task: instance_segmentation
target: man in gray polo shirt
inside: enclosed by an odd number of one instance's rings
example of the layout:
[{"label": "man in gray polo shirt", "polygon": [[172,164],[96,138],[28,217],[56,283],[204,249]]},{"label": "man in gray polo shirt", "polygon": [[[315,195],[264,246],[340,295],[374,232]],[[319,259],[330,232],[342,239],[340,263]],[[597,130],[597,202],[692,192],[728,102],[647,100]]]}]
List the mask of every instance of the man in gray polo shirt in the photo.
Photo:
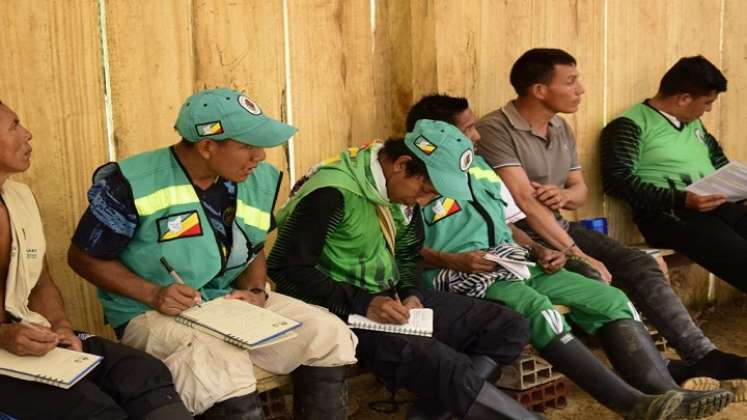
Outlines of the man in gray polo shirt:
[{"label": "man in gray polo shirt", "polygon": [[588,192],[577,157],[575,137],[567,122],[555,114],[576,112],[584,90],[578,79],[575,59],[564,51],[555,49],[533,49],[523,54],[513,65],[509,80],[519,96],[503,107],[484,116],[476,126],[482,138],[478,151],[498,173],[528,218],[516,224],[539,240],[567,254],[588,260],[606,282],[612,281],[625,290],[632,301],[666,338],[686,363],[669,363],[670,371],[675,379],[681,382],[694,375],[689,366],[699,365],[698,374],[728,380],[727,370],[736,356],[720,352],[694,323],[653,258],[641,251],[623,246],[605,235],[586,229],[579,222],[567,222],[559,213],[560,209],[575,210],[584,205]]}]

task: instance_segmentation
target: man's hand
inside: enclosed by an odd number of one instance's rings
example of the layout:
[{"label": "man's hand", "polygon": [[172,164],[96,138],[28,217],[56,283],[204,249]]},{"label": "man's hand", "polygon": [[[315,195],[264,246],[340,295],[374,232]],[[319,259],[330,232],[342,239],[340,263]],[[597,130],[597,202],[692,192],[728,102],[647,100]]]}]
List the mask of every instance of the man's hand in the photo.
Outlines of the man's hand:
[{"label": "man's hand", "polygon": [[597,270],[600,274],[602,276],[602,280],[607,284],[611,284],[612,277],[611,273],[608,271],[606,267],[602,262],[595,259],[584,254],[582,257],[588,259],[593,268]]},{"label": "man's hand", "polygon": [[0,347],[14,354],[21,356],[43,356],[57,346],[59,340],[57,335],[51,329],[36,325],[25,323],[15,323],[11,324],[0,324]]},{"label": "man's hand", "polygon": [[71,328],[66,326],[64,327],[58,327],[53,330],[57,336],[59,341],[58,345],[65,347],[71,350],[78,351],[82,351],[82,344],[80,340]]},{"label": "man's hand", "polygon": [[531,181],[531,185],[534,189],[533,196],[541,203],[552,210],[558,210],[564,207],[570,198],[565,190],[554,185],[543,185],[533,181]]},{"label": "man's hand", "polygon": [[375,296],[370,303],[366,315],[370,319],[377,322],[389,324],[406,324],[409,318],[409,309],[404,306],[399,302],[387,296]]},{"label": "man's hand", "polygon": [[151,306],[159,312],[165,315],[174,316],[191,307],[201,302],[201,297],[198,291],[183,284],[173,283],[169,286],[160,288],[153,297]]},{"label": "man's hand", "polygon": [[423,306],[421,302],[417,296],[412,295],[412,296],[407,297],[402,303],[403,305],[408,311],[415,308],[423,308]]},{"label": "man's hand", "polygon": [[549,273],[553,273],[563,268],[566,262],[566,256],[562,252],[550,249],[536,243],[533,247],[533,251],[535,255],[537,263],[544,272]]},{"label": "man's hand", "polygon": [[251,290],[235,290],[225,296],[226,299],[236,299],[244,301],[260,307],[264,307],[266,303],[267,296],[263,289],[261,293],[256,293]]},{"label": "man's hand", "polygon": [[686,208],[700,212],[707,212],[713,210],[726,202],[726,197],[724,194],[700,195],[687,191],[686,194],[685,206]]},{"label": "man's hand", "polygon": [[470,251],[472,252],[454,253],[448,254],[447,260],[449,268],[456,271],[469,273],[484,272],[490,272],[496,270],[498,264],[483,257],[487,253],[483,251]]}]

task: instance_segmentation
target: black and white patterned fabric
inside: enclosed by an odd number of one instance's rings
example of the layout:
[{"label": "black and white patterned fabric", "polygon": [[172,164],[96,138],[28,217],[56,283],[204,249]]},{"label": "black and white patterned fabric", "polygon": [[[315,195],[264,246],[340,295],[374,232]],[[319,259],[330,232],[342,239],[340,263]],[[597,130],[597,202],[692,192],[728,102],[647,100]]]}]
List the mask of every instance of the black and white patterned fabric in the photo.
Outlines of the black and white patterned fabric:
[{"label": "black and white patterned fabric", "polygon": [[[442,269],[436,276],[433,281],[435,290],[457,293],[468,296],[480,298],[484,298],[488,288],[497,281],[522,281],[522,279],[504,267],[498,265],[496,270],[491,272],[471,273],[462,272],[449,269]],[[531,261],[529,250],[515,243],[505,243],[489,249],[486,252],[490,253],[502,258],[523,262]]]}]

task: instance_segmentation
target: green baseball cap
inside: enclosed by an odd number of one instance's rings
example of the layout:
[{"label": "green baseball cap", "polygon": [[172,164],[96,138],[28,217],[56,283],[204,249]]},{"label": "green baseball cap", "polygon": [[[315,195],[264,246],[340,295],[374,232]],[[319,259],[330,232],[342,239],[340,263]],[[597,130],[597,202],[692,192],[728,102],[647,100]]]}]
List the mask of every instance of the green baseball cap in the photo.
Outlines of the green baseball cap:
[{"label": "green baseball cap", "polygon": [[297,131],[294,127],[268,117],[262,112],[259,106],[241,92],[232,89],[218,88],[198,92],[189,97],[182,106],[175,124],[175,128],[182,137],[188,141],[195,142],[205,139],[220,140],[230,139],[253,146],[262,147],[272,147],[284,143]]},{"label": "green baseball cap", "polygon": [[409,150],[425,163],[430,180],[437,191],[444,196],[461,200],[472,200],[472,195],[469,189],[467,173],[472,163],[474,154],[472,142],[456,127],[445,122],[423,119],[417,121],[412,131],[406,134],[404,141]]}]

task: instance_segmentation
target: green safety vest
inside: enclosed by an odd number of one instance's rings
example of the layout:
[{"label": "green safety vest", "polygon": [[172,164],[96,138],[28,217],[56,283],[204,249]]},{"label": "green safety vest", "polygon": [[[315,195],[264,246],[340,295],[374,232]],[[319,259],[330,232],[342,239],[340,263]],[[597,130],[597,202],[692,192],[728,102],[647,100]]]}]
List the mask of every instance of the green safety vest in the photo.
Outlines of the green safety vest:
[{"label": "green safety vest", "polygon": [[399,282],[399,274],[394,257],[388,246],[378,222],[376,204],[390,205],[397,230],[401,232],[403,220],[400,210],[378,196],[370,171],[370,160],[372,155],[370,147],[361,149],[353,148],[334,158],[326,160],[277,214],[278,227],[282,227],[297,205],[306,195],[320,188],[333,187],[342,194],[344,202],[344,216],[335,229],[327,234],[316,268],[338,282],[346,282],[365,289],[373,295],[389,288],[388,281]]},{"label": "green safety vest", "polygon": [[[238,184],[235,217],[232,226],[232,245],[230,250],[225,250],[217,238],[193,185],[170,147],[133,156],[119,162],[119,168],[131,187],[138,218],[134,236],[119,256],[120,261],[135,274],[163,287],[174,282],[160,262],[161,256],[166,259],[188,286],[200,291],[203,300],[210,300],[230,292],[232,283],[262,248],[271,224],[271,216],[282,174],[269,163],[260,163],[246,180]],[[98,293],[108,322],[116,328],[138,315],[152,309],[141,302],[99,289]],[[106,176],[97,172],[96,177]]]},{"label": "green safety vest", "polygon": [[[421,210],[424,223],[425,242],[423,246],[442,252],[457,253],[488,249],[500,244],[513,241],[511,232],[504,219],[504,209],[506,204],[501,198],[502,181],[481,156],[476,156],[469,171],[469,185],[474,200],[456,200],[442,196],[433,200]],[[422,272],[425,287],[432,288],[432,280],[440,269],[429,269]]]}]

